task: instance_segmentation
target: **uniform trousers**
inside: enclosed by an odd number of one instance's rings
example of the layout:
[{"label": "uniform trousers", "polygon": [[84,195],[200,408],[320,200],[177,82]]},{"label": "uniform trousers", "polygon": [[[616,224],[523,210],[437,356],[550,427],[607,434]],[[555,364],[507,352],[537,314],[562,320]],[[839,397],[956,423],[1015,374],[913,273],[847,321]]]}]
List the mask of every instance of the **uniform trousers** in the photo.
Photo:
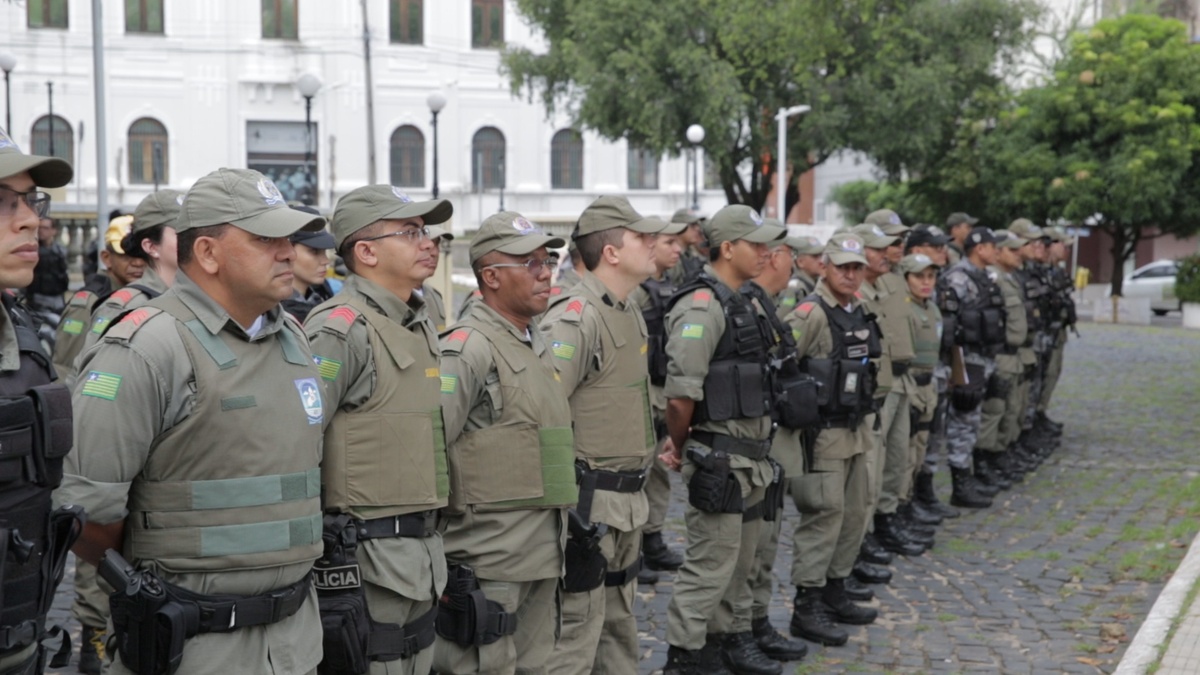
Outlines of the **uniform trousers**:
[{"label": "uniform trousers", "polygon": [[1044,380],[1036,406],[1036,412],[1044,413],[1048,408],[1062,370],[1065,347],[1067,340],[1067,329],[1061,329],[1055,337],[1054,345],[1050,352]]},{"label": "uniform trousers", "polygon": [[644,489],[647,497],[649,510],[647,523],[642,527],[643,534],[651,534],[661,532],[665,521],[671,494],[669,471],[664,463],[656,456],[663,451],[663,441],[656,446],[655,458],[649,468]]},{"label": "uniform trousers", "polygon": [[77,558],[75,569],[75,598],[72,608],[72,614],[83,626],[95,629],[104,629],[107,623],[109,614],[109,597],[111,590],[108,584],[100,579],[96,566]]},{"label": "uniform trousers", "polygon": [[[947,408],[946,442],[948,453],[948,462],[952,468],[972,468],[972,453],[977,444],[982,418],[982,402],[970,410],[961,410],[952,404]],[[985,359],[985,377],[990,377],[995,370],[995,360]]]},{"label": "uniform trousers", "polygon": [[[870,474],[865,451],[843,459],[824,459],[817,455],[812,471],[791,480],[790,488],[800,516],[793,540],[794,552],[792,583],[798,587],[824,587],[827,578],[844,578],[850,575],[866,531],[867,516],[870,512],[869,491]],[[827,429],[821,433],[854,434],[849,429]]]},{"label": "uniform trousers", "polygon": [[472,675],[476,674],[499,675],[550,675],[548,661],[558,637],[560,621],[559,592],[560,579],[556,577],[522,582],[509,582],[480,579],[480,588],[488,599],[500,603],[506,612],[515,613],[517,621],[516,632],[488,645],[465,647],[438,636],[434,646],[434,672],[447,675]]},{"label": "uniform trousers", "polygon": [[908,394],[894,389],[888,395],[883,409],[880,415],[881,425],[878,436],[883,449],[883,463],[879,496],[875,511],[884,514],[891,514],[895,513],[901,501],[907,500],[909,490],[911,486],[912,465],[910,463],[910,440],[911,419],[909,414],[910,400]]},{"label": "uniform trousers", "polygon": [[[932,381],[923,387],[917,387],[909,398],[910,408],[913,412],[910,418],[909,463],[911,470],[907,477],[907,482],[901,487],[900,495],[907,495],[911,493],[916,474],[927,469],[925,462],[931,427],[934,422],[938,399],[936,386]],[[918,424],[911,427],[911,420],[916,420]]]}]

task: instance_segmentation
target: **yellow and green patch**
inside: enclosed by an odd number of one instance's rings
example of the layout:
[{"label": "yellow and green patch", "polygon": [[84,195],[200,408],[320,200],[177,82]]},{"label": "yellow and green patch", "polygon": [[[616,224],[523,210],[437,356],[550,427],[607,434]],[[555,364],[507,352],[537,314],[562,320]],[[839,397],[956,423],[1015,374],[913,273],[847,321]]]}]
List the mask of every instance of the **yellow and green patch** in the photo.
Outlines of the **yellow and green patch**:
[{"label": "yellow and green patch", "polygon": [[86,376],[81,393],[86,396],[96,397],[112,401],[116,399],[122,380],[122,376],[96,371],[90,371]]},{"label": "yellow and green patch", "polygon": [[314,360],[317,366],[321,378],[327,381],[335,381],[343,364],[339,361],[319,356],[314,356]]},{"label": "yellow and green patch", "polygon": [[102,316],[96,318],[91,328],[91,332],[98,335],[103,333],[107,325],[111,322],[111,318]]},{"label": "yellow and green patch", "polygon": [[572,360],[576,351],[576,346],[572,344],[559,341],[554,341],[551,346],[553,355],[557,358],[565,360]]},{"label": "yellow and green patch", "polygon": [[704,334],[704,326],[696,324],[685,324],[682,325],[681,336],[682,338],[693,339],[701,339]]},{"label": "yellow and green patch", "polygon": [[63,332],[72,335],[80,335],[84,328],[84,322],[74,319],[69,319],[63,322]]},{"label": "yellow and green patch", "polygon": [[444,394],[454,394],[457,389],[458,375],[440,375],[440,391]]}]

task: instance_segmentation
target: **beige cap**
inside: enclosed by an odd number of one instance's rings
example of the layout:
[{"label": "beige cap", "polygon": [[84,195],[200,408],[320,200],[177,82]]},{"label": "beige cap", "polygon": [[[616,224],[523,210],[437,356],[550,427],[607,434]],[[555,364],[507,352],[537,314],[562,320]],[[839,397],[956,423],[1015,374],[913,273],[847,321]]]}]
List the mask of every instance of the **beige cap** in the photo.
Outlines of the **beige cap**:
[{"label": "beige cap", "polygon": [[884,249],[899,241],[899,237],[887,235],[880,226],[866,223],[854,226],[851,230],[852,233],[858,235],[868,248],[879,249]]},{"label": "beige cap", "polygon": [[331,219],[331,229],[338,247],[352,234],[381,220],[400,220],[421,217],[426,226],[444,223],[454,214],[452,204],[446,200],[415,201],[399,188],[388,185],[368,185],[351,191],[339,199]]},{"label": "beige cap", "polygon": [[469,256],[472,264],[486,254],[495,251],[512,255],[527,255],[542,247],[557,248],[564,246],[566,241],[562,238],[546,234],[543,229],[516,212],[504,211],[493,215],[484,220],[471,242]]},{"label": "beige cap", "polygon": [[786,229],[767,225],[763,217],[755,210],[747,205],[726,205],[710,218],[702,223],[702,230],[710,245],[715,248],[725,241],[745,240],[752,243],[770,243],[782,240],[786,237]]},{"label": "beige cap", "polygon": [[163,189],[152,193],[146,197],[139,203],[134,212],[133,233],[140,232],[162,225],[174,228],[184,200],[184,193],[173,189]]},{"label": "beige cap", "polygon": [[634,209],[626,198],[617,196],[601,196],[591,203],[581,214],[572,237],[577,238],[590,234],[616,228],[623,228],[643,234],[656,234],[663,231],[667,224],[658,219],[643,216]]},{"label": "beige cap", "polygon": [[448,242],[454,240],[455,236],[454,234],[443,228],[435,225],[425,226],[430,239],[436,242],[440,239],[444,239]]},{"label": "beige cap", "polygon": [[824,245],[817,237],[811,236],[789,236],[785,239],[785,243],[794,250],[797,255],[821,255],[824,249]]},{"label": "beige cap", "polygon": [[879,226],[885,234],[896,236],[904,233],[912,229],[903,224],[899,216],[895,211],[888,209],[881,209],[868,214],[863,223]]},{"label": "beige cap", "polygon": [[868,264],[864,254],[865,244],[860,237],[852,233],[840,233],[833,236],[826,245],[823,251],[833,265],[838,266],[854,263]]},{"label": "beige cap", "polygon": [[175,227],[175,231],[181,232],[192,229],[228,223],[256,235],[270,237],[287,237],[299,230],[321,230],[326,223],[324,218],[290,208],[274,183],[262,174],[254,170],[221,168],[199,179],[186,194]]},{"label": "beige cap", "polygon": [[1027,240],[1035,240],[1049,235],[1041,228],[1033,224],[1030,220],[1023,218],[1018,218],[1009,225],[1008,231],[1017,236]]},{"label": "beige cap", "polygon": [[687,208],[681,208],[674,213],[670,221],[672,223],[681,223],[685,225],[689,225],[704,220],[704,216],[698,212]]},{"label": "beige cap", "polygon": [[899,270],[903,275],[918,273],[932,266],[936,267],[935,263],[927,256],[923,254],[910,254],[902,258],[899,264]]},{"label": "beige cap", "polygon": [[0,178],[6,178],[24,172],[28,172],[36,186],[50,188],[62,187],[69,183],[73,176],[73,168],[65,161],[59,158],[24,154],[4,130],[0,128]]},{"label": "beige cap", "polygon": [[998,248],[1004,248],[1016,250],[1021,248],[1030,242],[1009,230],[1001,230],[993,230]]}]

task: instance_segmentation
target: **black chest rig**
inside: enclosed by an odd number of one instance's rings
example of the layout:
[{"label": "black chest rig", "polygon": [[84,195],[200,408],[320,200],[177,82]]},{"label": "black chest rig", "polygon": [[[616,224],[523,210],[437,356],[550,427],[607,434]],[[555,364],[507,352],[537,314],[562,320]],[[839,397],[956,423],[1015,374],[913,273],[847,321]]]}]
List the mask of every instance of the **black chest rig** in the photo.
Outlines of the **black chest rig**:
[{"label": "black chest rig", "polygon": [[1030,336],[1026,343],[1031,343],[1033,334],[1043,329],[1045,316],[1043,313],[1045,296],[1050,291],[1031,270],[1025,267],[1020,267],[1011,274],[1021,289],[1028,327]]},{"label": "black chest rig", "polygon": [[[63,460],[73,445],[71,394],[64,384],[54,383],[55,373],[29,320],[13,307],[12,299],[6,293],[2,302],[16,333],[20,356],[19,370],[0,374],[0,654],[18,651],[46,635],[46,618],[64,570],[68,550],[83,528],[83,510],[72,505],[52,512],[51,493],[62,482]],[[69,658],[70,642],[66,639],[60,657]]]},{"label": "black chest rig", "polygon": [[703,386],[705,399],[695,404],[692,423],[761,417],[770,414],[775,400],[773,380],[771,376],[769,348],[774,344],[772,330],[767,318],[758,313],[749,298],[739,292],[732,291],[718,280],[702,272],[690,282],[683,285],[670,300],[670,306],[680,298],[700,288],[710,289],[721,306],[726,320],[726,327],[713,354]]},{"label": "black chest rig", "polygon": [[816,398],[820,408],[822,427],[856,429],[863,417],[874,411],[877,365],[870,360],[882,356],[881,332],[873,314],[867,313],[860,304],[851,313],[833,306],[820,296],[813,293],[804,300],[816,304],[827,316],[833,343],[833,348],[828,358],[806,357],[801,368],[821,384]]},{"label": "black chest rig", "polygon": [[963,268],[969,278],[977,287],[978,293],[974,299],[969,301],[961,300],[947,282],[948,275],[940,278],[938,292],[939,306],[943,313],[954,315],[954,343],[979,353],[994,354],[1004,345],[1006,325],[1004,312],[1005,304],[1002,289],[988,277],[987,271],[968,265]]},{"label": "black chest rig", "polygon": [[648,279],[641,284],[649,297],[650,303],[648,308],[642,312],[647,328],[648,338],[647,353],[649,377],[652,384],[659,386],[664,386],[667,372],[666,333],[665,320],[669,301],[675,292],[675,286],[664,276],[663,280]]}]

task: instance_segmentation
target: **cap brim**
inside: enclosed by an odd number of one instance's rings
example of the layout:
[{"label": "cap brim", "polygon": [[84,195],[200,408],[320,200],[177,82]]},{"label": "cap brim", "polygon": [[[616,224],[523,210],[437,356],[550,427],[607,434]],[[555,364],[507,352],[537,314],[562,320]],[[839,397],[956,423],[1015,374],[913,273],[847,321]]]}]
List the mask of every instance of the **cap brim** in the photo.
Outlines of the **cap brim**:
[{"label": "cap brim", "polygon": [[836,266],[840,266],[853,263],[859,263],[864,265],[868,264],[866,258],[862,255],[855,253],[842,251],[840,252],[827,253],[830,263]]},{"label": "cap brim", "polygon": [[668,224],[659,234],[668,235],[679,235],[686,231],[689,225],[688,223],[673,222]]},{"label": "cap brim", "polygon": [[443,239],[449,241],[453,241],[455,237],[452,233],[440,227],[434,226],[427,226],[427,230],[429,234],[430,239],[434,240]]},{"label": "cap brim", "polygon": [[286,207],[268,209],[255,215],[236,221],[231,221],[231,224],[252,234],[270,237],[288,237],[299,231],[318,231],[323,230],[326,224],[325,218],[309,214]]},{"label": "cap brim", "polygon": [[27,171],[37,187],[55,188],[67,185],[73,179],[73,169],[67,162],[59,158],[13,153],[6,153],[0,156],[0,177],[8,177]]},{"label": "cap brim", "polygon": [[622,226],[632,231],[644,234],[656,234],[661,233],[668,227],[668,223],[656,218],[644,218],[644,219]]},{"label": "cap brim", "polygon": [[889,224],[889,225],[881,228],[885,233],[891,236],[899,236],[910,231],[913,228],[902,224]]},{"label": "cap brim", "polygon": [[560,248],[566,245],[566,240],[560,237],[545,235],[527,235],[515,240],[481,253],[479,255],[494,251],[512,255],[527,255],[543,247],[552,248]]},{"label": "cap brim", "polygon": [[453,216],[453,205],[447,200],[430,200],[419,202],[412,202],[401,205],[400,207],[381,216],[381,219],[405,219],[418,217],[422,218],[426,226],[444,223]]},{"label": "cap brim", "polygon": [[895,236],[886,236],[873,239],[871,244],[866,244],[867,248],[880,249],[886,249],[899,241],[899,238]]},{"label": "cap brim", "polygon": [[787,229],[768,225],[764,225],[755,228],[743,236],[740,236],[733,240],[739,239],[754,243],[762,244],[771,243],[784,240],[787,236]]},{"label": "cap brim", "polygon": [[305,234],[298,236],[296,232],[292,234],[293,244],[301,244],[317,250],[326,250],[336,248],[335,240],[329,232],[323,230],[319,232],[311,233],[305,230],[299,230]]}]

